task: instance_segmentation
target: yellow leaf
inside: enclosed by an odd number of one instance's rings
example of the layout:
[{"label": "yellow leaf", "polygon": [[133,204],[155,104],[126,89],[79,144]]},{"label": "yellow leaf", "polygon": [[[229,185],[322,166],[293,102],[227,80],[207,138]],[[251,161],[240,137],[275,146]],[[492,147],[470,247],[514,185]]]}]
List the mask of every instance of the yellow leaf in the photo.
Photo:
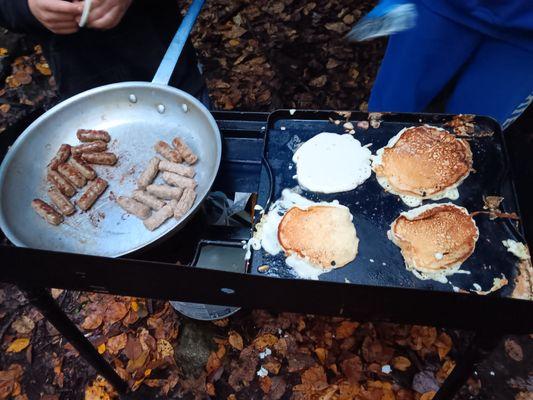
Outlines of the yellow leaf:
[{"label": "yellow leaf", "polygon": [[396,369],[402,371],[406,371],[411,365],[411,363],[409,359],[403,356],[397,356],[399,357],[395,357],[392,361],[392,366]]},{"label": "yellow leaf", "polygon": [[106,348],[106,347],[105,343],[101,343],[103,344],[100,344],[97,348],[99,354],[103,354],[105,352]]},{"label": "yellow leaf", "polygon": [[10,353],[12,352],[17,353],[21,351],[26,348],[29,344],[31,339],[27,338],[18,338],[11,343],[7,349],[6,352]]},{"label": "yellow leaf", "polygon": [[146,377],[150,376],[150,375],[152,371],[153,370],[149,368],[144,371],[144,376]]},{"label": "yellow leaf", "polygon": [[8,55],[8,49],[6,48],[0,48],[0,56],[4,56]]},{"label": "yellow leaf", "polygon": [[134,300],[133,300],[130,305],[131,309],[136,312],[138,311],[139,307],[138,303]]},{"label": "yellow leaf", "polygon": [[42,74],[46,76],[48,76],[52,75],[52,73],[48,63],[46,62],[41,62],[43,63],[38,63],[35,65],[38,71]]}]

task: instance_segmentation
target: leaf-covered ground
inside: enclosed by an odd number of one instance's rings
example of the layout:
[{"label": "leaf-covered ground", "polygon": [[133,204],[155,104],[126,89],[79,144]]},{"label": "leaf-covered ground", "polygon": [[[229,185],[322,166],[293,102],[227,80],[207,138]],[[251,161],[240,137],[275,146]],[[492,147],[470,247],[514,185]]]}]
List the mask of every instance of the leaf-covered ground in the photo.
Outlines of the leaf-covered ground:
[{"label": "leaf-covered ground", "polygon": [[[53,290],[53,296],[84,332],[98,350],[142,398],[175,398],[264,399],[429,400],[450,371],[469,337],[468,333],[426,327],[352,321],[347,319],[293,314],[274,314],[264,311],[242,311],[232,318],[214,323],[191,321],[176,314],[167,302]],[[193,36],[213,102],[218,109],[259,111],[281,108],[365,109],[371,86],[385,48],[384,40],[355,45],[346,43],[342,38],[345,32],[373,6],[370,1],[243,1],[213,0],[206,3]],[[0,399],[110,399],[116,397],[113,391],[14,287],[3,284],[0,288]],[[54,80],[39,48],[25,38],[0,32],[0,132],[34,110],[55,103]],[[507,338],[470,380],[458,398],[532,400],[531,338],[524,336]]]}]

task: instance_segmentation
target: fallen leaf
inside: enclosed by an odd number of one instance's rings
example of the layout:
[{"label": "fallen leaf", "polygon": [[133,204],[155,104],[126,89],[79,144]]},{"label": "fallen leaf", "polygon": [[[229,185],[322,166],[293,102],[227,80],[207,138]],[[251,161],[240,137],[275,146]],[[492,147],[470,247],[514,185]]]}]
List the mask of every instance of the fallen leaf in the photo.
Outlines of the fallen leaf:
[{"label": "fallen leaf", "polygon": [[112,337],[107,340],[106,347],[107,345],[107,350],[110,354],[114,355],[118,354],[121,350],[125,348],[126,344],[127,344],[128,338],[126,333],[122,333],[120,334]]},{"label": "fallen leaf", "polygon": [[326,29],[333,31],[337,33],[341,34],[345,32],[350,28],[342,22],[332,22],[330,23],[326,23],[325,25]]},{"label": "fallen leaf", "polygon": [[442,332],[438,337],[436,341],[435,340],[435,345],[437,348],[440,360],[443,360],[447,354],[448,354],[452,347],[452,340],[450,336],[446,333]]},{"label": "fallen leaf", "polygon": [[223,318],[223,319],[212,321],[213,324],[219,327],[226,327],[229,323],[229,319],[227,318]]},{"label": "fallen leaf", "polygon": [[51,70],[48,63],[46,62],[40,62],[42,63],[38,63],[35,65],[38,71],[42,74],[46,76],[51,76],[52,74]]},{"label": "fallen leaf", "polygon": [[505,350],[507,355],[512,359],[518,362],[522,361],[523,359],[523,352],[522,348],[519,343],[514,340],[510,338],[507,338],[504,343]]},{"label": "fallen leaf", "polygon": [[29,344],[31,339],[27,338],[18,338],[11,342],[6,351],[8,353],[17,353],[21,351],[26,348]]},{"label": "fallen leaf", "polygon": [[18,334],[27,334],[31,332],[34,328],[35,327],[35,323],[27,316],[23,315],[14,321],[11,326]]},{"label": "fallen leaf", "polygon": [[326,75],[322,75],[320,76],[315,78],[310,81],[310,86],[314,87],[319,88],[323,87],[326,83],[327,81],[327,77]]},{"label": "fallen leaf", "polygon": [[206,382],[206,393],[210,396],[214,397],[216,394],[215,387],[212,383],[208,382],[207,384]]},{"label": "fallen leaf", "polygon": [[126,307],[124,303],[116,301],[111,301],[107,306],[106,310],[104,315],[107,322],[112,323],[122,320],[128,312],[128,308]]},{"label": "fallen leaf", "polygon": [[349,337],[353,335],[359,324],[358,322],[350,321],[342,321],[340,325],[338,326],[336,330],[335,337],[338,339],[344,339]]},{"label": "fallen leaf", "polygon": [[267,333],[257,337],[254,341],[254,346],[257,350],[262,351],[266,348],[275,345],[278,340],[279,339],[275,336],[271,334]]},{"label": "fallen leaf", "polygon": [[272,381],[270,377],[268,376],[264,376],[266,377],[261,377],[259,380],[259,384],[262,391],[266,394],[268,394],[272,385]]},{"label": "fallen leaf", "polygon": [[432,400],[435,395],[436,395],[436,391],[429,391],[425,393],[420,397],[420,400]]},{"label": "fallen leaf", "polygon": [[243,340],[240,334],[234,331],[230,331],[229,333],[228,340],[230,345],[237,350],[242,350],[244,346],[243,344]]},{"label": "fallen leaf", "polygon": [[50,289],[52,297],[55,299],[59,298],[59,296],[65,291],[62,289],[61,289],[54,288]]},{"label": "fallen leaf", "polygon": [[99,354],[103,354],[106,350],[106,344],[104,343],[100,343],[102,344],[98,345],[97,350]]},{"label": "fallen leaf", "polygon": [[81,325],[82,328],[86,330],[93,330],[97,328],[101,325],[103,321],[102,316],[96,313],[92,313],[88,315],[87,315],[82,324]]},{"label": "fallen leaf", "polygon": [[327,349],[319,347],[320,348],[316,348],[314,351],[317,356],[319,360],[322,364],[325,362],[327,355]]},{"label": "fallen leaf", "polygon": [[341,369],[343,373],[346,377],[350,383],[356,383],[361,380],[362,375],[363,371],[363,366],[360,357],[356,356],[344,360],[341,364]]},{"label": "fallen leaf", "polygon": [[0,57],[2,57],[8,55],[8,49],[6,48],[0,47]]},{"label": "fallen leaf", "polygon": [[174,356],[174,349],[171,343],[164,339],[158,339],[157,342],[157,351],[159,358],[172,357]]},{"label": "fallen leaf", "polygon": [[407,358],[403,356],[398,356],[392,359],[392,366],[396,369],[400,371],[406,371],[411,365],[411,361]]}]

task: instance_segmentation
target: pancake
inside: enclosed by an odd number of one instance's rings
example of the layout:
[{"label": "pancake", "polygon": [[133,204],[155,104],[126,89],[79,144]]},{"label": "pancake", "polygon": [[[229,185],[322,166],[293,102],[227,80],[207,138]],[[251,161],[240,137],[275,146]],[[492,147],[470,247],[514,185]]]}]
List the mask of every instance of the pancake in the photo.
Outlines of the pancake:
[{"label": "pancake", "polygon": [[296,255],[308,261],[315,266],[324,269],[340,268],[356,258],[359,242],[349,209],[342,206],[334,206],[316,205],[303,209],[295,207],[288,210],[279,224],[278,231],[278,240],[287,256]]},{"label": "pancake", "polygon": [[372,170],[370,163],[371,152],[367,147],[363,147],[359,141],[349,134],[341,134],[322,132],[302,144],[293,155],[293,161],[296,165],[296,177],[300,186],[310,191],[324,193],[335,193],[353,190],[369,178]]},{"label": "pancake", "polygon": [[391,228],[388,233],[389,238],[400,248],[407,268],[429,274],[449,275],[456,272],[462,263],[473,253],[479,234],[476,224],[465,208],[457,206],[451,203],[425,205],[403,213],[391,224]]},{"label": "pancake", "polygon": [[469,143],[465,140],[457,138],[442,128],[425,125],[416,127],[405,128],[392,138],[384,148],[378,150],[375,157],[373,157],[372,167],[381,186],[387,191],[400,196],[404,202],[410,206],[419,206],[424,199],[459,198],[457,188],[469,174],[472,169],[472,154]]}]

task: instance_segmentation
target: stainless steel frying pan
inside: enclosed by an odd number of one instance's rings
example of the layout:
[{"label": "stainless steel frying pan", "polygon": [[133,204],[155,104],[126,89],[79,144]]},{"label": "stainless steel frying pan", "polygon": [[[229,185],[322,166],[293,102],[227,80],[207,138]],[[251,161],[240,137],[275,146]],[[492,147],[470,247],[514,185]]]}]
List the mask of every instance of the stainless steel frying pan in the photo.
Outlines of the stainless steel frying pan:
[{"label": "stainless steel frying pan", "polygon": [[[218,171],[221,157],[221,139],[219,130],[214,119],[207,109],[194,97],[178,89],[167,86],[169,79],[189,34],[205,0],[194,0],[172,42],[152,82],[129,82],[106,85],[79,94],[59,104],[44,114],[29,126],[13,144],[0,167],[0,226],[10,241],[18,246],[112,257],[118,257],[146,246],[181,228],[199,206],[209,191]],[[46,166],[62,143],[77,144],[76,130],[80,128],[108,130],[112,137],[110,149],[120,157],[116,167],[96,167],[97,173],[109,182],[109,188],[86,214],[79,211],[57,227],[48,224],[33,211],[30,204],[33,198],[47,200]],[[153,144],[159,140],[171,141],[174,136],[181,136],[199,156],[197,166],[198,196],[192,209],[179,221],[171,219],[153,232],[148,231],[139,219],[125,213],[114,201],[115,196],[128,195],[136,188],[135,180],[154,155]],[[80,196],[81,189],[74,199]]]}]

